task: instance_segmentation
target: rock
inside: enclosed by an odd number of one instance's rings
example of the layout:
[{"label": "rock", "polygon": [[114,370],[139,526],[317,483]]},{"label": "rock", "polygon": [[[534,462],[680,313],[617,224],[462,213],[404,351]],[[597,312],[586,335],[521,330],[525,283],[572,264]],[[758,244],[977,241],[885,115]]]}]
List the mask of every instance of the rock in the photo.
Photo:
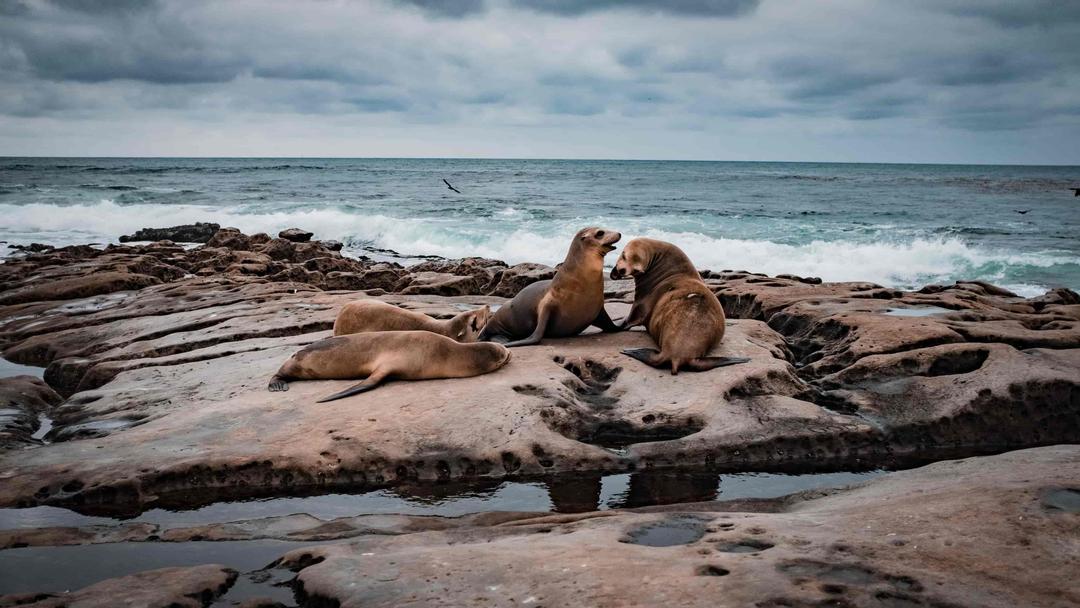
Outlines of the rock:
[{"label": "rock", "polygon": [[334,271],[341,272],[363,272],[366,267],[362,262],[341,257],[331,257],[327,256],[308,259],[303,264],[304,268],[310,271],[317,271],[325,273]]},{"label": "rock", "polygon": [[331,251],[340,251],[343,249],[343,245],[340,241],[334,240],[324,240],[319,242],[320,245]]},{"label": "rock", "polygon": [[119,237],[120,242],[139,241],[160,241],[165,240],[177,242],[200,243],[207,243],[219,229],[221,225],[214,223],[196,223],[165,228],[146,228],[139,230],[132,235],[126,235]]},{"label": "rock", "polygon": [[0,305],[6,305],[30,302],[81,298],[123,290],[139,289],[147,286],[159,284],[161,280],[151,276],[126,272],[101,272],[92,275],[61,280],[53,282],[35,283],[23,288],[0,294]]},{"label": "rock", "polygon": [[63,398],[39,378],[24,375],[4,378],[0,378],[0,450],[8,449],[38,442],[30,437],[40,428],[39,415],[47,413],[62,402]]},{"label": "rock", "polygon": [[221,228],[206,242],[205,246],[209,248],[223,248],[241,251],[250,251],[252,247],[251,239],[235,228]]},{"label": "rock", "polygon": [[[1080,406],[1080,307],[1067,290],[1029,301],[974,282],[904,293],[869,283],[809,283],[742,272],[712,273],[706,282],[718,293],[731,318],[721,354],[748,356],[752,362],[703,374],[665,375],[618,353],[622,349],[652,346],[642,331],[554,340],[516,352],[512,363],[494,374],[471,379],[389,383],[329,417],[311,402],[348,382],[297,382],[287,394],[267,393],[265,380],[294,350],[329,334],[337,309],[360,289],[383,300],[445,319],[469,307],[506,301],[483,295],[485,275],[513,270],[480,258],[427,264],[467,274],[419,271],[343,258],[319,244],[272,239],[255,251],[208,247],[189,252],[133,247],[129,252],[68,248],[0,264],[5,295],[23,293],[44,276],[50,285],[104,276],[118,268],[152,269],[165,264],[211,275],[66,301],[32,299],[0,308],[0,346],[12,361],[46,366],[45,381],[70,400],[54,409],[53,445],[0,455],[0,469],[10,474],[0,486],[0,504],[109,505],[134,510],[175,500],[208,500],[237,491],[258,495],[299,488],[370,487],[428,481],[641,470],[824,470],[917,464],[928,459],[1076,440]],[[612,317],[624,315],[633,296],[629,281],[605,283]],[[275,243],[290,249],[288,258],[275,259],[263,249]]]},{"label": "rock", "polygon": [[126,576],[106,580],[73,592],[56,594],[32,594],[40,599],[31,603],[17,603],[35,608],[113,608],[117,606],[167,606],[179,608],[201,608],[224,593],[236,580],[238,572],[216,564],[209,564],[191,567],[178,567],[149,570]]},{"label": "rock", "polygon": [[260,247],[260,251],[275,260],[283,260],[292,261],[296,253],[296,248],[294,243],[285,239],[276,238],[264,244]]},{"label": "rock", "polygon": [[990,457],[946,462],[882,477],[854,489],[808,493],[777,501],[781,512],[761,512],[745,508],[726,513],[722,502],[661,507],[642,512],[613,512],[535,517],[482,528],[451,529],[398,536],[373,536],[358,542],[300,549],[284,555],[282,565],[297,570],[303,598],[314,605],[393,606],[408,604],[655,606],[717,606],[756,606],[940,606],[1070,606],[1080,601],[1073,577],[1078,562],[1072,542],[1077,536],[1077,515],[1050,507],[1047,497],[1073,486],[1080,475],[1080,447],[1055,446]]},{"label": "rock", "polygon": [[39,253],[53,250],[55,247],[51,245],[36,243],[32,243],[27,245],[12,244],[8,245],[9,248],[18,251],[33,253]]},{"label": "rock", "polygon": [[413,272],[402,277],[394,287],[394,291],[411,295],[430,295],[453,296],[474,294],[481,293],[480,284],[474,276],[461,276],[445,273],[426,271],[422,272]]},{"label": "rock", "polygon": [[305,231],[298,228],[290,228],[279,232],[278,237],[292,242],[301,243],[306,243],[310,241],[314,234],[311,232]]},{"label": "rock", "polygon": [[493,278],[483,289],[486,294],[499,297],[512,298],[522,289],[533,282],[552,279],[556,273],[554,268],[541,264],[523,263],[498,271]]}]

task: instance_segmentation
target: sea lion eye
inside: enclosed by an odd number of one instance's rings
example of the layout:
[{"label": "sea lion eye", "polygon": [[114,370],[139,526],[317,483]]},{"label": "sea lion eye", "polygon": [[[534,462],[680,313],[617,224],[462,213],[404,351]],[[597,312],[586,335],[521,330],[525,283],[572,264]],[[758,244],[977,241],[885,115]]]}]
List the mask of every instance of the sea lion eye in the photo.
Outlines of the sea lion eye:
[{"label": "sea lion eye", "polygon": [[602,230],[598,230],[597,232],[596,230],[595,237],[597,238],[601,238],[604,236],[605,232]]}]

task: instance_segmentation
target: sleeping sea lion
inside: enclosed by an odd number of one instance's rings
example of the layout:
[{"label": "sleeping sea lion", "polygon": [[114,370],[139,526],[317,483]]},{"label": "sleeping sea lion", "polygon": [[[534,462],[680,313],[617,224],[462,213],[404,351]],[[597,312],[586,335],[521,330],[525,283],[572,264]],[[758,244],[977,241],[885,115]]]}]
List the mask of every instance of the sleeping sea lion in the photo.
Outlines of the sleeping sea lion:
[{"label": "sleeping sea lion", "polygon": [[708,356],[709,352],[722,341],[725,329],[725,316],[719,300],[704,282],[688,257],[674,244],[647,238],[635,238],[627,244],[610,274],[613,280],[633,275],[635,282],[635,299],[630,312],[620,325],[624,329],[643,324],[660,349],[629,349],[621,352],[654,367],[669,366],[673,375],[683,368],[695,371],[705,371],[717,367],[747,362],[747,358],[717,357]]},{"label": "sleeping sea lion", "polygon": [[522,289],[513,299],[498,310],[481,333],[479,340],[494,341],[512,340],[504,343],[508,347],[536,344],[544,337],[565,337],[578,334],[590,325],[595,325],[606,332],[619,331],[604,309],[603,260],[606,254],[615,249],[614,245],[621,237],[620,233],[600,228],[591,227],[582,229],[575,235],[565,259],[553,279],[535,282]]},{"label": "sleeping sea lion", "polygon": [[506,364],[511,357],[510,351],[501,345],[493,343],[459,343],[448,337],[426,331],[387,331],[345,335],[326,338],[308,345],[288,359],[270,380],[268,390],[275,392],[288,390],[288,380],[329,379],[348,379],[366,377],[364,381],[343,391],[318,400],[319,403],[342,398],[373,389],[386,378],[411,380],[470,377],[494,371]]},{"label": "sleeping sea lion", "polygon": [[490,307],[486,305],[480,308],[460,313],[451,319],[439,320],[422,313],[404,309],[382,301],[373,299],[364,299],[346,303],[339,312],[334,325],[334,335],[342,335],[380,331],[398,331],[423,330],[446,336],[460,342],[475,342],[481,330],[491,318]]}]

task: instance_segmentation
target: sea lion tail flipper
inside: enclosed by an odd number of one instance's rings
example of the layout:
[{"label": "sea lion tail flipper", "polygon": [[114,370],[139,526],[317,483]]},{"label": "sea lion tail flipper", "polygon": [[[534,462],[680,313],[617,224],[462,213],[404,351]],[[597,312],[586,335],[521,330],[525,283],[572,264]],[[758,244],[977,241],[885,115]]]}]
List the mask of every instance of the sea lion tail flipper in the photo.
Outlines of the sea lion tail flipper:
[{"label": "sea lion tail flipper", "polygon": [[347,397],[371,390],[377,387],[386,376],[387,373],[375,371],[363,381],[345,390],[317,400],[317,403],[323,403]]},{"label": "sea lion tail flipper", "polygon": [[280,376],[276,375],[269,380],[268,389],[271,392],[281,392],[289,390],[289,385],[287,381]]},{"label": "sea lion tail flipper", "polygon": [[596,319],[590,324],[597,327],[605,333],[610,333],[622,331],[624,329],[613,322],[606,310],[602,308]]},{"label": "sea lion tail flipper", "polygon": [[659,367],[667,362],[661,355],[659,351],[655,349],[646,348],[626,349],[620,352],[653,367]]},{"label": "sea lion tail flipper", "polygon": [[539,343],[544,335],[554,307],[546,302],[542,302],[540,306],[534,330],[530,336],[523,339],[505,343],[505,347],[511,347],[531,345]]},{"label": "sea lion tail flipper", "polygon": [[749,362],[750,358],[738,357],[700,357],[685,362],[685,368],[692,371],[707,371],[719,367],[739,364]]}]

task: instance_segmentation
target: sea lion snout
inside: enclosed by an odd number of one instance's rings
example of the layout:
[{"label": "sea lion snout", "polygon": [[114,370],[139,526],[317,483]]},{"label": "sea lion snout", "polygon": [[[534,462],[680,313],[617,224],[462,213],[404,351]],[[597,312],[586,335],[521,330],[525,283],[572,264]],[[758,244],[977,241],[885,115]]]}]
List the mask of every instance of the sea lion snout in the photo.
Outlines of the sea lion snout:
[{"label": "sea lion snout", "polygon": [[617,248],[613,245],[621,239],[621,233],[616,231],[606,230],[602,228],[597,228],[592,237],[599,243],[601,251],[605,255]]}]

